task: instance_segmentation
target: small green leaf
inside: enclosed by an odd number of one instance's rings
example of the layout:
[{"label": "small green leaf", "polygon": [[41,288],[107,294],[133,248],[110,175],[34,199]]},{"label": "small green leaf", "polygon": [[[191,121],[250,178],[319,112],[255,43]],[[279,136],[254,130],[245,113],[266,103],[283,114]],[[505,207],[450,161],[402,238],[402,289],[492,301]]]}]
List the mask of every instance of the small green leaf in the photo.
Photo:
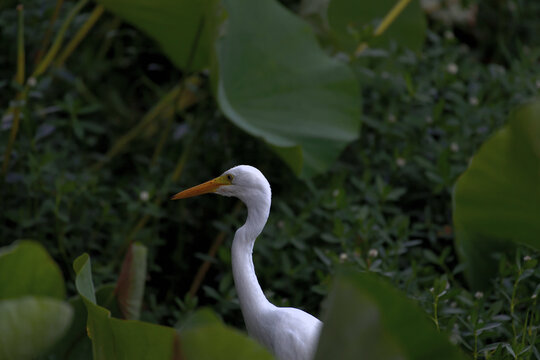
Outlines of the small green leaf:
[{"label": "small green leaf", "polygon": [[518,108],[511,116],[507,125],[500,130],[484,144],[472,160],[468,169],[457,181],[453,196],[454,204],[454,223],[456,231],[456,245],[463,259],[467,265],[466,274],[472,285],[477,288],[484,288],[489,284],[489,280],[496,272],[496,260],[490,256],[496,251],[509,251],[518,243],[540,249],[540,239],[537,235],[540,231],[540,100]]},{"label": "small green leaf", "polygon": [[466,359],[459,349],[449,343],[447,336],[438,332],[426,313],[416,304],[388,283],[372,273],[362,273],[348,268],[335,281],[334,286],[328,300],[328,305],[317,353],[315,360],[337,359],[350,360],[362,358],[375,359]]},{"label": "small green leaf", "polygon": [[273,0],[238,0],[223,2],[229,15],[225,36],[217,42],[219,68],[218,102],[225,115],[235,124],[252,135],[263,139],[293,170],[297,175],[307,178],[324,171],[334,162],[346,145],[358,137],[360,121],[360,95],[358,83],[350,69],[335,59],[329,57],[320,47],[309,25]]},{"label": "small green leaf", "polygon": [[11,245],[0,249],[0,299],[16,298],[17,297],[30,295],[37,296],[43,296],[61,299],[65,299],[65,291],[64,280],[60,269],[41,244],[31,241],[18,241]]},{"label": "small green leaf", "polygon": [[33,359],[42,354],[56,342],[60,339],[70,324],[73,316],[73,311],[70,305],[65,302],[50,298],[28,296],[15,299],[0,300],[0,360],[18,360]]},{"label": "small green leaf", "polygon": [[86,298],[90,301],[95,304],[96,302],[94,286],[93,284],[91,270],[91,261],[89,256],[86,252],[84,254],[75,259],[73,266],[74,270],[77,274],[76,279],[76,288],[80,295]]}]

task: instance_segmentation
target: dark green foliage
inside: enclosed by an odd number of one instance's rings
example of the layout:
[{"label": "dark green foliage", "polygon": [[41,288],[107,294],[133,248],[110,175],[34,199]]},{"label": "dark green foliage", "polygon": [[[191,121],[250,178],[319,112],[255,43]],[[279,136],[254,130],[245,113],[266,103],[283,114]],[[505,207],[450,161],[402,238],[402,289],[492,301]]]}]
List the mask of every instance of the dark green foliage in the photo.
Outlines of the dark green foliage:
[{"label": "dark green foliage", "polygon": [[[528,30],[516,31],[509,50],[499,44],[510,44],[505,31],[497,31],[498,36],[484,36],[491,28],[481,18],[499,19],[506,10],[493,7],[484,11],[480,5],[477,28],[462,26],[454,30],[430,19],[423,50],[414,52],[389,44],[385,49],[367,48],[358,59],[345,58],[318,28],[326,52],[353,70],[361,89],[363,126],[359,139],[348,146],[328,172],[301,182],[266,145],[232,125],[217,108],[207,72],[184,73],[174,67],[157,44],[136,29],[106,12],[62,67],[52,67],[30,87],[8,172],[0,187],[0,246],[10,244],[14,239],[31,238],[42,243],[62,269],[69,297],[77,293],[71,262],[84,252],[91,254],[95,287],[116,281],[129,241],[141,241],[148,249],[148,275],[140,320],[168,326],[180,324],[199,306],[211,306],[227,324],[244,328],[232,279],[229,248],[235,230],[244,220],[245,210],[235,211],[235,200],[210,195],[179,204],[165,200],[180,189],[213,177],[235,164],[246,163],[258,167],[271,182],[274,200],[268,225],[254,248],[254,262],[262,287],[275,305],[294,306],[319,315],[337,265],[343,262],[385,278],[422,306],[434,321],[436,327],[470,355],[497,359],[540,358],[537,332],[540,321],[538,252],[520,247],[513,253],[494,254],[493,285],[483,292],[470,291],[453,245],[451,189],[483,142],[502,125],[512,109],[538,94],[540,50]],[[16,67],[16,12],[11,6],[0,13],[0,102],[4,116],[1,121],[0,154],[4,154],[12,120],[7,111],[20,87],[12,81]],[[162,112],[116,156],[96,167],[121,136],[135,127],[150,109],[188,75],[193,75],[180,98],[191,104]],[[26,65],[30,74],[55,3],[30,1],[25,2]],[[505,18],[504,24],[513,29],[530,29],[534,22],[521,23],[521,18],[540,18],[536,1],[517,1],[520,17]],[[205,259],[211,262],[210,270],[195,297],[187,296],[198,268]],[[68,41],[91,13],[93,4],[85,7],[68,30]],[[213,240],[222,231],[225,239],[213,260],[206,255]],[[155,149],[171,118],[173,122],[159,157],[154,157]],[[81,330],[80,300],[74,305],[76,329]],[[55,30],[74,3],[69,2],[62,7]],[[179,162],[184,165],[179,180],[171,175]],[[87,351],[91,343],[83,342],[76,345]]]}]

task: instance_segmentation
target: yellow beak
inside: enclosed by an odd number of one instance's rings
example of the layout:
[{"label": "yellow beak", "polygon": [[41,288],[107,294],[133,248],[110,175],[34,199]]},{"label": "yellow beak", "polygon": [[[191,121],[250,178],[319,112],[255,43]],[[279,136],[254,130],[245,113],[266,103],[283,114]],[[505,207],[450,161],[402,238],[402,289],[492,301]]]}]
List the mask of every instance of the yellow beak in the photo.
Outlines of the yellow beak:
[{"label": "yellow beak", "polygon": [[221,176],[201,184],[180,192],[174,195],[171,200],[183,199],[192,197],[208,193],[212,193],[216,191],[220,187],[226,185],[230,185],[231,181],[225,176]]}]

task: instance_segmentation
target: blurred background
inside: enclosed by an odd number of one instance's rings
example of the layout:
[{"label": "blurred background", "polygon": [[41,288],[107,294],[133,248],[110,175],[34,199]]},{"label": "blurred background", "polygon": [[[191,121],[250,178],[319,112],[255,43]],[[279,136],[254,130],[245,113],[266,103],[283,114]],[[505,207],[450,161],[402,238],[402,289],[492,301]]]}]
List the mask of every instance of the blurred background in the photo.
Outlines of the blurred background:
[{"label": "blurred background", "polygon": [[[0,195],[0,246],[5,246],[20,238],[41,242],[61,268],[69,296],[76,294],[72,262],[85,251],[91,256],[95,286],[116,282],[128,245],[139,242],[148,248],[146,285],[140,319],[173,327],[198,307],[209,306],[228,324],[244,328],[232,277],[230,248],[235,229],[243,223],[246,212],[236,199],[213,196],[170,202],[172,194],[217,176],[232,166],[245,163],[261,169],[272,186],[273,202],[269,221],[252,254],[259,281],[268,298],[276,305],[298,307],[319,316],[333,276],[341,263],[382,274],[433,316],[434,292],[442,288],[437,327],[454,334],[453,342],[475,356],[497,350],[495,344],[508,342],[539,311],[535,302],[514,303],[512,294],[529,298],[540,278],[538,270],[514,288],[519,266],[512,257],[498,262],[497,286],[484,293],[468,285],[456,248],[452,209],[453,186],[482,144],[504,124],[513,109],[538,95],[540,88],[540,2],[529,0],[413,0],[382,30],[381,23],[396,1],[265,1],[256,6],[243,1],[93,1],[30,0],[19,3],[7,0],[0,5],[0,152],[3,156]],[[495,315],[507,314],[510,293],[513,320],[501,319],[501,325],[478,334],[478,322],[489,323]],[[538,258],[538,252],[519,247],[517,258]],[[526,358],[540,358],[531,338]],[[210,268],[197,277],[203,263]]]}]

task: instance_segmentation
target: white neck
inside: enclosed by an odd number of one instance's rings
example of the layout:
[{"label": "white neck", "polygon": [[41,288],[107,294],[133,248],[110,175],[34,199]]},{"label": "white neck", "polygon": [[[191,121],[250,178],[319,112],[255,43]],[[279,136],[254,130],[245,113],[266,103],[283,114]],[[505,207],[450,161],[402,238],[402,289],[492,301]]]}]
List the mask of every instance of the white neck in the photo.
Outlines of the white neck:
[{"label": "white neck", "polygon": [[232,247],[232,265],[235,284],[245,322],[249,333],[253,333],[257,332],[257,319],[261,319],[258,315],[273,306],[266,298],[258,282],[255,271],[252,258],[252,253],[254,244],[257,237],[262,231],[268,217],[270,208],[270,194],[262,197],[258,196],[256,201],[251,201],[250,197],[241,199],[246,205],[248,209],[248,214],[246,222],[242,227],[238,229],[235,235]]}]

